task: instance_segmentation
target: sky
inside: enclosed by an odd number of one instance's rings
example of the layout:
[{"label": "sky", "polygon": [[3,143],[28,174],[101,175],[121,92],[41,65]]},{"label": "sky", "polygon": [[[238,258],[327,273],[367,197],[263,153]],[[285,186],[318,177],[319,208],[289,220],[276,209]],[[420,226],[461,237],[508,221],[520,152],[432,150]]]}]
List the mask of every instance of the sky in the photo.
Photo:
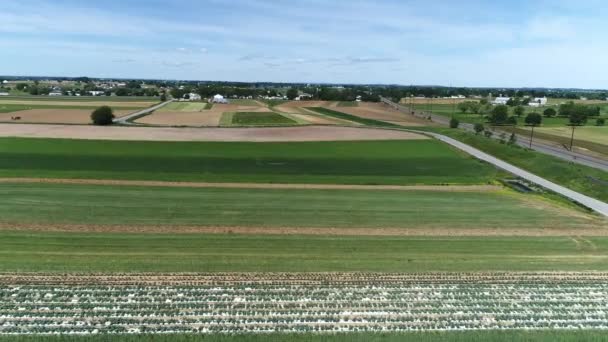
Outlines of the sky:
[{"label": "sky", "polygon": [[603,0],[463,0],[459,1],[407,0],[119,0],[87,1],[60,0],[21,0],[17,1],[0,1],[0,75],[84,76],[94,77],[196,80],[382,84],[506,87],[608,88],[608,70],[606,60],[608,53],[608,4]]}]

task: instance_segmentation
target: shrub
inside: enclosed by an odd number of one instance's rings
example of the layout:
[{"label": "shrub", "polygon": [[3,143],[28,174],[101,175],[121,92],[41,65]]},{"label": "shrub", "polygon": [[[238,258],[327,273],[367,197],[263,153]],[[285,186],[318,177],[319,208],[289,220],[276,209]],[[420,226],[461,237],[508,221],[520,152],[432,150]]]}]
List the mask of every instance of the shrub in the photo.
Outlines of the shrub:
[{"label": "shrub", "polygon": [[115,119],[112,108],[111,108],[107,106],[103,106],[94,110],[91,115],[91,119],[94,125],[111,125],[113,122],[114,117]]},{"label": "shrub", "polygon": [[474,129],[476,133],[477,134],[478,134],[484,131],[485,129],[484,125],[480,123],[476,123],[475,125],[474,123]]},{"label": "shrub", "polygon": [[515,125],[513,126],[517,125],[517,118],[515,116],[511,116],[507,119],[506,124],[511,125]]},{"label": "shrub", "polygon": [[487,138],[491,138],[493,136],[493,132],[488,130],[484,131],[484,136]]},{"label": "shrub", "polygon": [[166,102],[167,100],[167,98],[166,94],[163,93],[160,97],[160,101],[162,102]]},{"label": "shrub", "polygon": [[455,118],[452,118],[450,121],[450,128],[458,128],[459,126],[459,120]]},{"label": "shrub", "polygon": [[605,119],[603,118],[598,118],[596,121],[596,126],[604,126],[605,124]]}]

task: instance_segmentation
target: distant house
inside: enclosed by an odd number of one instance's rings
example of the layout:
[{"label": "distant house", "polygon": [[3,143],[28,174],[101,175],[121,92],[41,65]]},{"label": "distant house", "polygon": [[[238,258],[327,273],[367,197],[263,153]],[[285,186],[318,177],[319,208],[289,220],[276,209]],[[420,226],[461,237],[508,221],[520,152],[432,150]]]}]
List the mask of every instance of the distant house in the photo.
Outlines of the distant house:
[{"label": "distant house", "polygon": [[50,96],[61,96],[63,95],[62,91],[58,90],[54,90],[52,91],[47,95]]},{"label": "distant house", "polygon": [[226,104],[229,102],[224,98],[224,96],[218,94],[214,96],[211,102],[213,103]]},{"label": "distant house", "polygon": [[303,93],[295,98],[296,101],[308,100],[312,99],[313,96],[311,94]]},{"label": "distant house", "polygon": [[545,97],[541,98],[535,98],[529,101],[528,105],[531,107],[538,107],[547,105],[548,101],[549,100]]},{"label": "distant house", "polygon": [[188,93],[190,94],[185,94],[183,98],[187,101],[200,101],[202,98],[199,94],[195,93]]},{"label": "distant house", "polygon": [[88,93],[92,96],[101,96],[105,94],[105,91],[89,91]]},{"label": "distant house", "polygon": [[9,96],[9,93],[7,92],[0,92],[0,96]]},{"label": "distant house", "polygon": [[511,100],[511,98],[509,97],[497,97],[493,102],[494,105],[506,105],[509,100]]},{"label": "distant house", "polygon": [[5,80],[1,83],[6,84],[10,83],[6,80]]},{"label": "distant house", "polygon": [[355,101],[358,102],[362,102],[362,97],[363,96],[359,95],[357,96]]}]

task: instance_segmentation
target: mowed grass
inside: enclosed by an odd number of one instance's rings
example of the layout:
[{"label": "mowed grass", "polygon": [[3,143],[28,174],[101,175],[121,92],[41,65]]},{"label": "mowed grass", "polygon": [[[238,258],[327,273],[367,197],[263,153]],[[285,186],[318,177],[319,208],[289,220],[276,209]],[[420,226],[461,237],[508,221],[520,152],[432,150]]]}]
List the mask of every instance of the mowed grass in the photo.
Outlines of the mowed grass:
[{"label": "mowed grass", "polygon": [[358,116],[337,111],[321,107],[307,107],[306,109],[313,111],[319,114],[343,120],[346,120],[364,125],[371,126],[379,127],[396,128],[402,128],[402,126],[383,121],[371,119],[363,118]]},{"label": "mowed grass", "polygon": [[237,112],[232,114],[232,119],[231,124],[238,126],[260,126],[289,125],[293,125],[297,124],[297,122],[287,117],[277,113],[271,112]]},{"label": "mowed grass", "polygon": [[161,108],[164,110],[169,111],[193,112],[199,112],[203,110],[207,109],[208,103],[200,102],[173,102]]},{"label": "mowed grass", "polygon": [[71,336],[67,335],[59,336],[0,336],[0,341],[23,342],[147,342],[578,342],[582,341],[589,342],[601,342],[606,340],[606,332],[602,330],[553,330],[535,331],[531,330],[523,331],[517,330],[513,331],[479,331],[457,332],[423,332],[401,333],[352,333],[330,334],[292,334],[278,333],[256,334],[227,335],[175,334],[153,335],[123,335]]},{"label": "mowed grass", "polygon": [[233,143],[221,142],[132,142],[52,139],[0,138],[0,177],[38,177],[194,181],[230,182],[293,183],[378,184],[473,184],[486,183],[503,175],[493,167],[467,156],[437,141],[427,140],[344,142]]},{"label": "mowed grass", "polygon": [[373,272],[467,272],[504,271],[608,271],[608,238],[587,238],[596,248],[581,249],[572,239],[565,237],[483,237],[475,238],[393,237],[389,238],[365,237],[280,236],[180,234],[136,234],[0,232],[0,272],[80,272],[84,273],[109,272]]},{"label": "mowed grass", "polygon": [[[582,140],[604,145],[608,145],[608,126],[597,127],[597,126],[585,126],[581,127],[575,127],[575,142],[578,140]],[[546,134],[555,135],[559,137],[570,139],[572,134],[572,127],[539,127],[535,129],[535,133],[542,133]],[[529,131],[529,127],[525,129]]]},{"label": "mowed grass", "polygon": [[579,229],[592,226],[598,228],[607,221],[588,217],[581,213],[579,217],[572,216],[573,209],[562,208],[536,196],[522,195],[506,191],[470,192],[430,191],[284,189],[194,188],[87,185],[47,184],[5,184],[0,184],[0,222],[26,224],[66,224],[152,226],[174,226],[179,233],[179,226],[232,227],[278,227],[333,228],[453,228],[478,229],[481,235],[486,229],[529,228]]},{"label": "mowed grass", "polygon": [[604,201],[608,201],[608,186],[605,185],[608,181],[608,173],[598,169],[570,162],[538,152],[517,147],[513,147],[482,136],[457,130],[438,128],[416,128],[429,130],[446,135],[458,140],[535,174],[543,177],[551,181],[600,200]]},{"label": "mowed grass", "polygon": [[252,99],[228,99],[229,103],[231,104],[243,106],[260,106],[260,104],[254,100]]}]

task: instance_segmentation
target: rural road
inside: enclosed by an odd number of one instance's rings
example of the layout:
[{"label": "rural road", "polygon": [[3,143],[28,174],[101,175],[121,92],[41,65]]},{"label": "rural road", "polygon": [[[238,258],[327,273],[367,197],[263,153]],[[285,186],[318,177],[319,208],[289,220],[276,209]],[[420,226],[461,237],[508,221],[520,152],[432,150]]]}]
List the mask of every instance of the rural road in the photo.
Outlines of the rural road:
[{"label": "rural road", "polygon": [[[604,171],[608,171],[608,161],[584,154],[570,151],[536,141],[532,145],[533,150],[575,163],[599,169]],[[448,127],[450,119],[444,116],[430,113],[415,111],[416,116],[425,118],[430,116],[432,121]],[[404,107],[385,98],[381,98],[383,102],[393,108],[406,113],[411,114],[408,108]],[[529,148],[529,137],[516,134],[517,138],[517,144],[525,148]],[[460,128],[474,133],[474,128],[472,124],[466,123],[461,123]],[[494,130],[494,138],[498,139],[498,136],[504,131]],[[505,132],[508,136],[511,134]]]},{"label": "rural road", "polygon": [[604,216],[608,217],[608,204],[585,195],[579,193],[535,175],[529,172],[503,161],[477,149],[452,138],[439,134],[430,132],[411,130],[407,130],[413,132],[428,135],[459,149],[479,159],[487,162],[497,167],[528,181],[536,184],[561,195],[571,200],[583,205]]},{"label": "rural road", "polygon": [[171,100],[164,102],[163,102],[152,107],[147,108],[133,113],[119,118],[114,119],[113,122],[117,124],[134,125],[129,120],[148,114],[165,106],[174,101],[172,98]]}]

